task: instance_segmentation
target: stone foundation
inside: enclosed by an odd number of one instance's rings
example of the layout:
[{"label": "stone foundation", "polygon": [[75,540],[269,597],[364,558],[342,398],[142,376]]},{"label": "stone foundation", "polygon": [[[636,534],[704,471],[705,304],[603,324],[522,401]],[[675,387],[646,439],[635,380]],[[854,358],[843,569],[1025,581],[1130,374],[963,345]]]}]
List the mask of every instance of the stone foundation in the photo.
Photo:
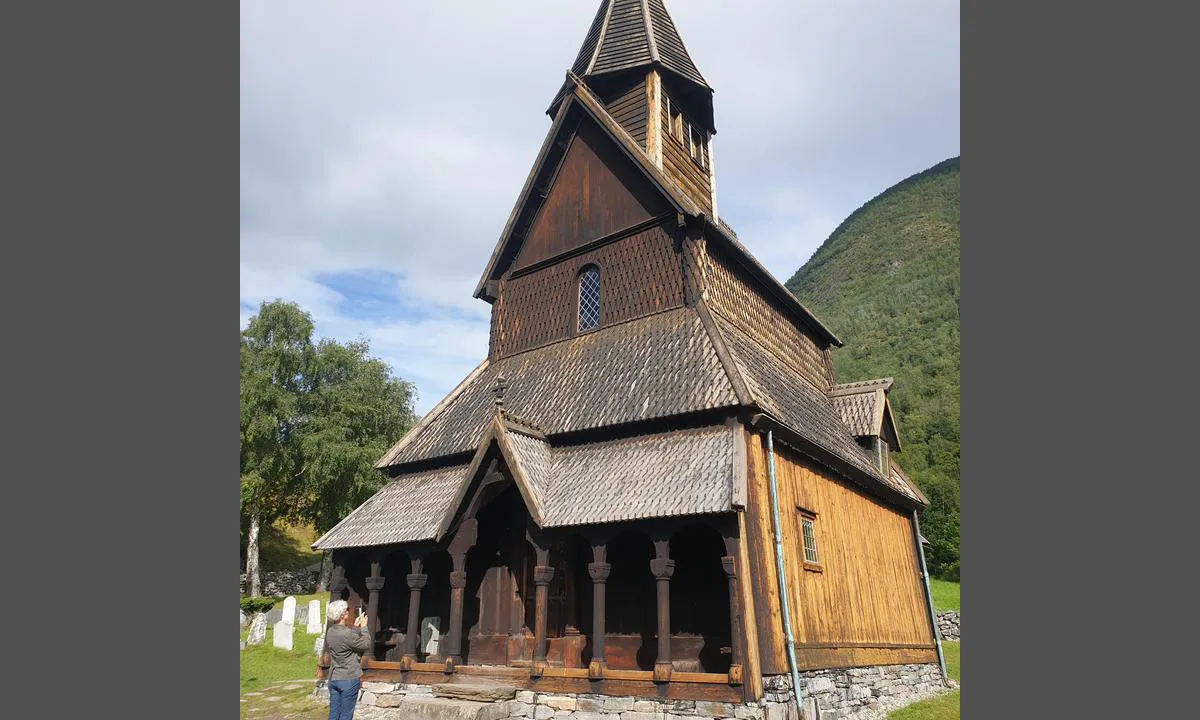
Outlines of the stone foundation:
[{"label": "stone foundation", "polygon": [[[743,720],[799,720],[792,701],[790,675],[764,677],[764,698],[757,703],[743,704],[685,700],[664,700],[584,694],[550,694],[481,685],[474,696],[470,685],[455,685],[452,694],[447,686],[364,682],[356,717],[360,720],[391,720],[402,716],[397,712],[425,698],[453,696],[478,703],[488,717],[580,720],[715,720],[722,717]],[[809,671],[800,674],[807,720],[879,720],[892,710],[945,691],[937,663]],[[317,681],[316,696],[327,702],[328,694],[323,681]]]},{"label": "stone foundation", "polygon": [[[809,671],[799,673],[802,695],[808,720],[880,720],[893,710],[942,693],[948,689],[942,680],[939,666],[935,663],[923,664],[893,665]],[[764,701],[768,711],[767,720],[794,718],[787,710],[793,706],[790,675],[764,676]]]}]

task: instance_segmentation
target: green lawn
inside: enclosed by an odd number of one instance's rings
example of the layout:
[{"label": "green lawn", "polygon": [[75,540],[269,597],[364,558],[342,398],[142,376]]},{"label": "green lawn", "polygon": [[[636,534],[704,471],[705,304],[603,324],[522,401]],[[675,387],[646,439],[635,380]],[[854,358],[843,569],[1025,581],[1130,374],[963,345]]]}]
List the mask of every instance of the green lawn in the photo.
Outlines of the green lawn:
[{"label": "green lawn", "polygon": [[960,612],[960,583],[930,578],[930,589],[936,611],[952,610]]},{"label": "green lawn", "polygon": [[[258,720],[318,720],[327,717],[327,708],[312,698],[318,661],[312,651],[316,635],[308,635],[302,626],[297,626],[293,638],[294,650],[290,652],[274,647],[272,643],[273,630],[268,626],[265,643],[249,646],[240,653],[240,717]],[[242,630],[240,639],[245,640],[248,630]]]}]

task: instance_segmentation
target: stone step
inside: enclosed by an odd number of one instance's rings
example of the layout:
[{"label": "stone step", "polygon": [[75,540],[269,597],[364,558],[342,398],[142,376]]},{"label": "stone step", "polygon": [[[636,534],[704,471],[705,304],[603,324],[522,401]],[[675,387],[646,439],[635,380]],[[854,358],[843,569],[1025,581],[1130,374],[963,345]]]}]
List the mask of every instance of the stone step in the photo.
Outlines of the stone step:
[{"label": "stone step", "polygon": [[436,684],[432,686],[433,694],[438,697],[485,702],[491,702],[514,699],[517,691],[517,687],[487,683],[474,682],[470,683],[448,683]]},{"label": "stone step", "polygon": [[481,702],[441,697],[419,696],[408,696],[400,698],[389,707],[356,707],[355,716],[356,720],[503,720],[509,716],[507,702]]}]

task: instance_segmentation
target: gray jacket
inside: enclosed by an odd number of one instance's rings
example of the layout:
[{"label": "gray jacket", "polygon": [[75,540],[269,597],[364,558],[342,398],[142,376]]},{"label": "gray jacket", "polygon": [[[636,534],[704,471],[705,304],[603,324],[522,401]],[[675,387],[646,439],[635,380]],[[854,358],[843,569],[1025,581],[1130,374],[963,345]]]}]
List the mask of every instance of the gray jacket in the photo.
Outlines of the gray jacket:
[{"label": "gray jacket", "polygon": [[371,647],[371,636],[368,630],[337,624],[329,628],[326,635],[326,647],[331,664],[327,680],[347,680],[360,677],[362,673],[360,657]]}]

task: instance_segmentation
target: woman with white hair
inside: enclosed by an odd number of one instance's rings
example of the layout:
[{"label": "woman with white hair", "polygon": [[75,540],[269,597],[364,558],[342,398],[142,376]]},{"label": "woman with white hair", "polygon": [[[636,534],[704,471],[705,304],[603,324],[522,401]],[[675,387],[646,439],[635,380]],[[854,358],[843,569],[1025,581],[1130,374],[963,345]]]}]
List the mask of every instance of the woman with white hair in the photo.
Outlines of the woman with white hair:
[{"label": "woman with white hair", "polygon": [[329,603],[326,613],[331,626],[327,629],[325,647],[330,660],[327,682],[330,703],[328,720],[352,720],[361,684],[361,656],[371,647],[371,637],[366,628],[367,616],[360,610],[358,616],[352,619],[347,601],[337,600]]}]

